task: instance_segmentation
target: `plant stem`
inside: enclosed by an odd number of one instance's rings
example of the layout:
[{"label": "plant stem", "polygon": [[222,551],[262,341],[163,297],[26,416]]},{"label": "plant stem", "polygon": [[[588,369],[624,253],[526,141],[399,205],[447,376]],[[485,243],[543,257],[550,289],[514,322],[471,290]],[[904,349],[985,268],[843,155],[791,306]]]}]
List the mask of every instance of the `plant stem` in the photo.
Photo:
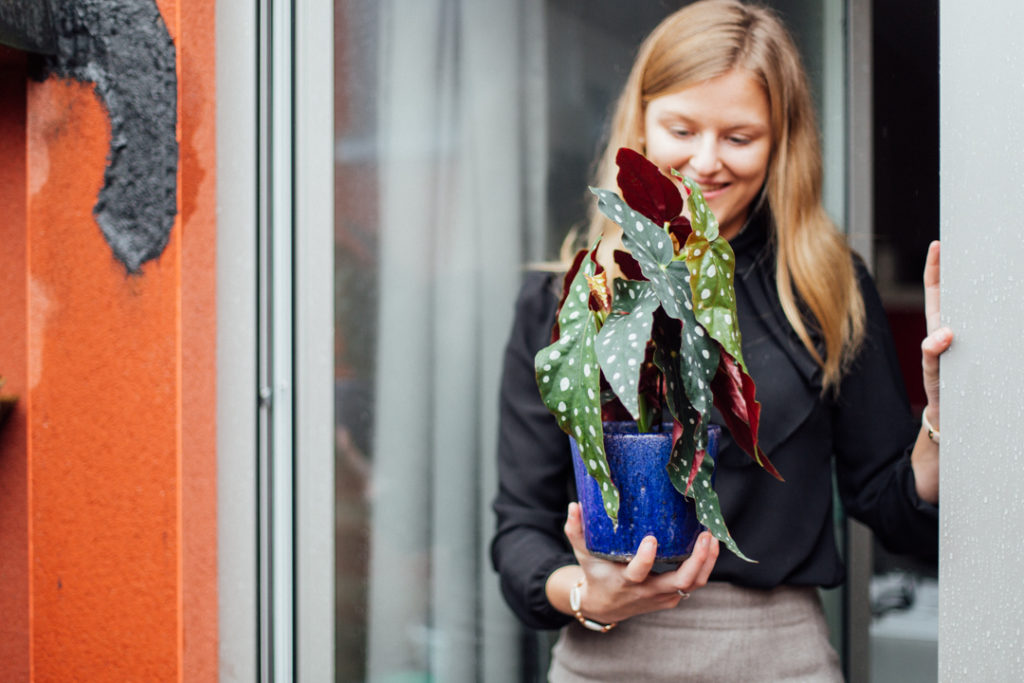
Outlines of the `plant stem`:
[{"label": "plant stem", "polygon": [[641,433],[645,433],[650,431],[650,422],[647,401],[645,395],[641,394],[638,397],[638,431]]}]

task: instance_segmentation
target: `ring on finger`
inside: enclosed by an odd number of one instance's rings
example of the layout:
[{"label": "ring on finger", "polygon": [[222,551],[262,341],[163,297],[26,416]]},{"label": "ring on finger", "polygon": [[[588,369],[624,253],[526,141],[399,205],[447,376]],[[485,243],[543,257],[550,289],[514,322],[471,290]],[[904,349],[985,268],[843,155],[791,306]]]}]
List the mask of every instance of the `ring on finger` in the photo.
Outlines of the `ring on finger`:
[{"label": "ring on finger", "polygon": [[677,594],[684,600],[689,598],[690,597],[690,593],[682,590],[681,589],[677,589]]}]

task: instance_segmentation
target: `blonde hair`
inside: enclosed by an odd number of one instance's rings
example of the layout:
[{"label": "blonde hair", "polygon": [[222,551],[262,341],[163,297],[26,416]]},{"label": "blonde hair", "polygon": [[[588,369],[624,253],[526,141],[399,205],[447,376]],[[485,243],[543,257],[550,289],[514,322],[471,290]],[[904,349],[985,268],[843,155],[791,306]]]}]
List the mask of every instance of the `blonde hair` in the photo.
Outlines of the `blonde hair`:
[{"label": "blonde hair", "polygon": [[[784,314],[806,348],[822,369],[824,390],[836,390],[846,368],[864,338],[864,307],[849,247],[821,204],[822,162],[813,106],[805,72],[797,51],[783,24],[770,10],[730,0],[704,0],[683,8],[664,19],[644,41],[615,108],[607,145],[597,167],[594,182],[597,187],[615,188],[615,154],[621,146],[643,151],[644,108],[653,99],[741,68],[761,83],[768,97],[772,132],[772,149],[764,190],[765,199],[773,221],[772,235],[777,247],[776,283]],[[589,220],[588,243],[602,233],[615,234],[617,227],[592,207]],[[811,337],[819,334],[824,347],[822,354]]]}]

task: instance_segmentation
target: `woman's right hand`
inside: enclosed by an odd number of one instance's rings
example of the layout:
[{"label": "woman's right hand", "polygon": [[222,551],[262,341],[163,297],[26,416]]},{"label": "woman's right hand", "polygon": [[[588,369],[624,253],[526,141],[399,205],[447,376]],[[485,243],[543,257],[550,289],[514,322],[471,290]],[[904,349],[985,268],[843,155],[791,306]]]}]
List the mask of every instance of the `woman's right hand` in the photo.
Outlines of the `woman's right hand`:
[{"label": "woman's right hand", "polygon": [[571,589],[579,580],[581,571],[584,581],[580,596],[581,614],[589,619],[603,623],[617,622],[636,615],[676,607],[686,594],[706,585],[719,553],[719,542],[706,530],[699,536],[692,553],[676,570],[659,574],[651,574],[657,551],[657,542],[653,536],[646,537],[641,543],[634,558],[626,564],[600,559],[587,552],[583,532],[579,503],[570,503],[564,530],[580,566],[563,567],[552,573],[547,584],[548,598],[557,609],[569,614],[573,613],[568,604],[568,596]]}]

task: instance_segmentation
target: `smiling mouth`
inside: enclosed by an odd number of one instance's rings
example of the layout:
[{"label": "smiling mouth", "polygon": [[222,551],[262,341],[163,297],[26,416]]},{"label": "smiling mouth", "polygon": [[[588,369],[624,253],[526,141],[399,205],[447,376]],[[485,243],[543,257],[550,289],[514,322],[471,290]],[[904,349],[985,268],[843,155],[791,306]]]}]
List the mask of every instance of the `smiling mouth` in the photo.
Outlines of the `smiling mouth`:
[{"label": "smiling mouth", "polygon": [[729,186],[729,183],[698,183],[702,193],[707,194],[717,192],[724,189]]}]

